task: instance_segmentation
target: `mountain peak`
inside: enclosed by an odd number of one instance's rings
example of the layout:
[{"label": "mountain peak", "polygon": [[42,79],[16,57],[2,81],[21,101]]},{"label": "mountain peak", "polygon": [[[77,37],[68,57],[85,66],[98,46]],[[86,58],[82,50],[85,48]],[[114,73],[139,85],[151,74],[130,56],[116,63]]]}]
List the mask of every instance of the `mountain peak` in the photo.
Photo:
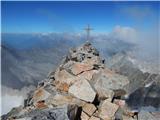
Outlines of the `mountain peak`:
[{"label": "mountain peak", "polygon": [[[124,100],[120,99],[128,93],[128,87],[130,83],[127,77],[118,74],[114,71],[111,70],[105,66],[105,60],[100,57],[99,51],[88,42],[79,47],[70,49],[68,55],[63,59],[61,64],[56,70],[51,72],[48,77],[44,81],[40,82],[35,90],[29,93],[27,99],[24,100],[24,105],[17,108],[12,109],[9,113],[1,117],[5,120],[8,119],[16,119],[14,120],[23,119],[28,120],[32,119],[37,120],[81,120],[100,120],[111,119],[115,118],[116,119],[120,119],[119,117],[127,116],[129,118],[134,117],[135,113],[129,110],[126,105]],[[120,112],[122,111],[118,109],[122,109],[123,112],[125,112],[125,115]]]}]

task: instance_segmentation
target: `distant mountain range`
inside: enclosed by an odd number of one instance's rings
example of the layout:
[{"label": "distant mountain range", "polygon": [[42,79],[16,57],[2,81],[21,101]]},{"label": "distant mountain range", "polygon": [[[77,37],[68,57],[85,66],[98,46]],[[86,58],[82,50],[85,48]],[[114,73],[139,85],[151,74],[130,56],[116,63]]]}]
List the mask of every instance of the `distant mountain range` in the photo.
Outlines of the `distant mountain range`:
[{"label": "distant mountain range", "polygon": [[61,60],[63,56],[68,50],[71,45],[69,45],[68,41],[62,40],[64,41],[59,41],[59,39],[53,40],[48,39],[46,38],[42,38],[41,39],[39,35],[35,35],[29,34],[31,35],[21,34],[20,35],[14,34],[4,34],[6,35],[2,35],[2,85],[13,88],[20,89],[20,88],[31,84],[36,86],[37,82],[43,80],[48,72],[58,65],[59,60]]}]

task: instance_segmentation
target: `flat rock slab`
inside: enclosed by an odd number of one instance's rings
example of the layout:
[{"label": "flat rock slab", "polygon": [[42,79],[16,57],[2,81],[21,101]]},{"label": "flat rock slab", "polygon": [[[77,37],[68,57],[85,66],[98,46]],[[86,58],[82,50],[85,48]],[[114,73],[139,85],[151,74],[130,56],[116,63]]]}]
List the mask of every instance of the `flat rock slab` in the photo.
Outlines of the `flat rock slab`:
[{"label": "flat rock slab", "polygon": [[34,92],[33,96],[33,100],[35,104],[36,102],[46,100],[51,94],[44,89],[43,88],[39,88]]},{"label": "flat rock slab", "polygon": [[99,100],[103,100],[107,99],[111,101],[112,101],[112,100],[114,96],[114,91],[109,89],[104,88],[98,85],[97,86],[95,85],[94,87],[98,95]]},{"label": "flat rock slab", "polygon": [[93,102],[93,101],[95,98],[96,94],[94,90],[92,88],[88,81],[84,79],[80,79],[80,80],[74,83],[69,89],[69,93],[70,93],[76,97],[87,102]]},{"label": "flat rock slab", "polygon": [[82,73],[79,75],[77,76],[82,77],[90,81],[90,79],[91,81],[93,76],[96,72],[97,73],[99,72],[96,70],[89,70],[91,71],[86,71]]},{"label": "flat rock slab", "polygon": [[58,69],[55,73],[55,80],[60,82],[63,83],[67,83],[69,85],[75,82],[75,76],[71,75],[70,73],[63,69],[64,70],[60,70]]},{"label": "flat rock slab", "polygon": [[128,81],[127,77],[120,75],[108,70],[101,70],[100,72],[95,75],[94,75],[93,79],[95,88],[96,87],[100,87],[105,89],[116,90],[124,90],[124,91],[126,90],[125,86],[129,84],[129,79]]},{"label": "flat rock slab", "polygon": [[75,105],[75,104],[79,106],[83,106],[85,103],[85,102],[75,98],[72,96],[65,94],[67,95],[57,94],[54,96],[50,96],[46,101],[46,102],[48,105],[52,105],[59,106],[68,104],[73,105],[71,104]]},{"label": "flat rock slab", "polygon": [[77,75],[85,71],[87,71],[93,69],[93,65],[89,64],[80,63],[77,63],[73,64],[71,68],[71,72],[75,75]]},{"label": "flat rock slab", "polygon": [[96,111],[97,107],[96,109],[95,105],[86,103],[82,108],[82,110],[90,116],[92,116],[92,114]]},{"label": "flat rock slab", "polygon": [[118,105],[114,104],[107,100],[106,100],[102,102],[99,108],[99,117],[103,119],[112,119],[110,118],[114,117],[115,114],[119,107]]},{"label": "flat rock slab", "polygon": [[89,120],[90,117],[84,112],[82,110],[81,116],[81,120]]}]

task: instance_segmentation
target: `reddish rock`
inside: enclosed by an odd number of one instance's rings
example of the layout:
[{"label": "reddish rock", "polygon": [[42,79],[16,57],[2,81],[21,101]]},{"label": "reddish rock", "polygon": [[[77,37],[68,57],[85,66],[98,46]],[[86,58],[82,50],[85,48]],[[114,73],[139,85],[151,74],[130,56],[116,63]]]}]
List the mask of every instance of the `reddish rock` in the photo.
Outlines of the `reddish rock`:
[{"label": "reddish rock", "polygon": [[78,63],[76,63],[72,65],[71,72],[75,75],[77,75],[85,71],[87,71],[93,69],[93,66],[90,64]]},{"label": "reddish rock", "polygon": [[62,83],[58,82],[56,86],[57,90],[65,92],[68,92],[69,88],[69,85],[66,83]]},{"label": "reddish rock", "polygon": [[90,81],[92,78],[94,74],[98,72],[97,70],[89,70],[91,71],[86,71],[79,75],[77,76],[82,77]]},{"label": "reddish rock", "polygon": [[67,83],[69,85],[74,83],[76,79],[75,80],[75,76],[71,75],[70,73],[63,69],[64,70],[60,70],[58,69],[55,74],[55,80],[58,81],[62,83]]},{"label": "reddish rock", "polygon": [[36,90],[33,95],[33,99],[34,103],[35,103],[39,101],[46,100],[51,94],[42,88],[40,88]]},{"label": "reddish rock", "polygon": [[44,101],[38,101],[35,106],[35,107],[39,109],[43,109],[47,108],[47,106]]}]

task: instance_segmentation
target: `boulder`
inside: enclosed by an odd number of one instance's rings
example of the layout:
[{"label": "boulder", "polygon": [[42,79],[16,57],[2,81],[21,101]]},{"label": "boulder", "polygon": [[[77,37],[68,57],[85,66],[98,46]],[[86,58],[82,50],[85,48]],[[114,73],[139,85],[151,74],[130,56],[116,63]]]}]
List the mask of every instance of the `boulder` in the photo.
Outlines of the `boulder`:
[{"label": "boulder", "polygon": [[99,109],[99,117],[103,119],[109,119],[113,118],[115,114],[119,107],[119,106],[115,104],[110,102],[111,101],[105,100],[100,104]]},{"label": "boulder", "polygon": [[59,106],[68,104],[73,105],[83,106],[85,103],[85,102],[75,98],[74,97],[67,94],[56,94],[55,96],[51,96],[46,100],[46,104],[50,105]]},{"label": "boulder", "polygon": [[60,82],[61,83],[67,83],[69,85],[74,83],[75,81],[75,76],[74,76],[68,72],[64,69],[60,70],[58,69],[55,73],[55,80]]},{"label": "boulder", "polygon": [[35,108],[40,109],[44,109],[48,107],[45,102],[46,101],[41,100],[43,101],[37,101],[39,102],[35,103]]},{"label": "boulder", "polygon": [[[70,120],[70,117],[75,118],[76,116],[75,114],[70,115],[69,117],[68,112],[69,110],[70,112],[70,108],[72,108],[67,105],[63,106],[62,106],[54,108],[39,110],[34,110],[25,115],[24,119],[25,118],[30,118],[30,120]],[[76,113],[77,112],[76,109],[77,111],[76,106],[74,110],[76,111],[73,113]],[[73,111],[73,108],[72,109]]]},{"label": "boulder", "polygon": [[92,116],[92,114],[96,111],[97,107],[96,109],[95,105],[86,103],[82,108],[82,110],[90,116]]},{"label": "boulder", "polygon": [[49,84],[43,87],[43,89],[50,93],[52,96],[56,95],[58,91],[56,90],[58,89],[54,86],[53,86],[52,82],[51,84]]},{"label": "boulder", "polygon": [[110,70],[106,69],[103,70],[103,69],[98,72],[100,73],[95,74],[93,77],[93,84],[95,88],[99,87],[105,89],[109,89],[117,92],[119,96],[124,95],[127,88],[126,89],[126,85],[130,84],[129,83],[129,79],[128,81],[127,77],[117,74]]},{"label": "boulder", "polygon": [[35,91],[33,95],[33,98],[32,98],[35,105],[38,101],[43,101],[47,99],[51,94],[44,89],[43,88],[39,88],[36,90]]},{"label": "boulder", "polygon": [[84,112],[82,110],[81,116],[81,120],[89,120],[90,117]]},{"label": "boulder", "polygon": [[96,94],[94,90],[92,88],[88,81],[84,79],[80,79],[80,80],[74,83],[69,89],[69,93],[73,95],[78,98],[87,102],[93,102],[93,101],[95,98]]},{"label": "boulder", "polygon": [[95,70],[89,70],[91,71],[86,71],[82,73],[79,75],[77,76],[82,77],[90,81],[92,79],[93,75],[97,73],[99,71]]},{"label": "boulder", "polygon": [[114,96],[114,91],[109,89],[103,88],[98,85],[94,84],[96,85],[94,87],[98,95],[98,99],[101,100],[105,100],[106,99],[110,101],[112,101],[112,100]]},{"label": "boulder", "polygon": [[53,81],[53,85],[55,85],[56,89],[59,91],[64,92],[68,92],[69,86],[70,85],[65,82],[55,81]]},{"label": "boulder", "polygon": [[138,120],[159,120],[156,118],[150,113],[146,111],[140,111],[138,114]]},{"label": "boulder", "polygon": [[100,118],[93,116],[92,116],[88,119],[91,120],[100,120]]},{"label": "boulder", "polygon": [[100,118],[99,117],[99,110],[98,112],[99,107],[94,113],[93,116]]},{"label": "boulder", "polygon": [[76,63],[72,65],[71,68],[71,72],[75,75],[77,75],[85,71],[92,70],[93,68],[94,67],[90,64],[80,63]]}]

